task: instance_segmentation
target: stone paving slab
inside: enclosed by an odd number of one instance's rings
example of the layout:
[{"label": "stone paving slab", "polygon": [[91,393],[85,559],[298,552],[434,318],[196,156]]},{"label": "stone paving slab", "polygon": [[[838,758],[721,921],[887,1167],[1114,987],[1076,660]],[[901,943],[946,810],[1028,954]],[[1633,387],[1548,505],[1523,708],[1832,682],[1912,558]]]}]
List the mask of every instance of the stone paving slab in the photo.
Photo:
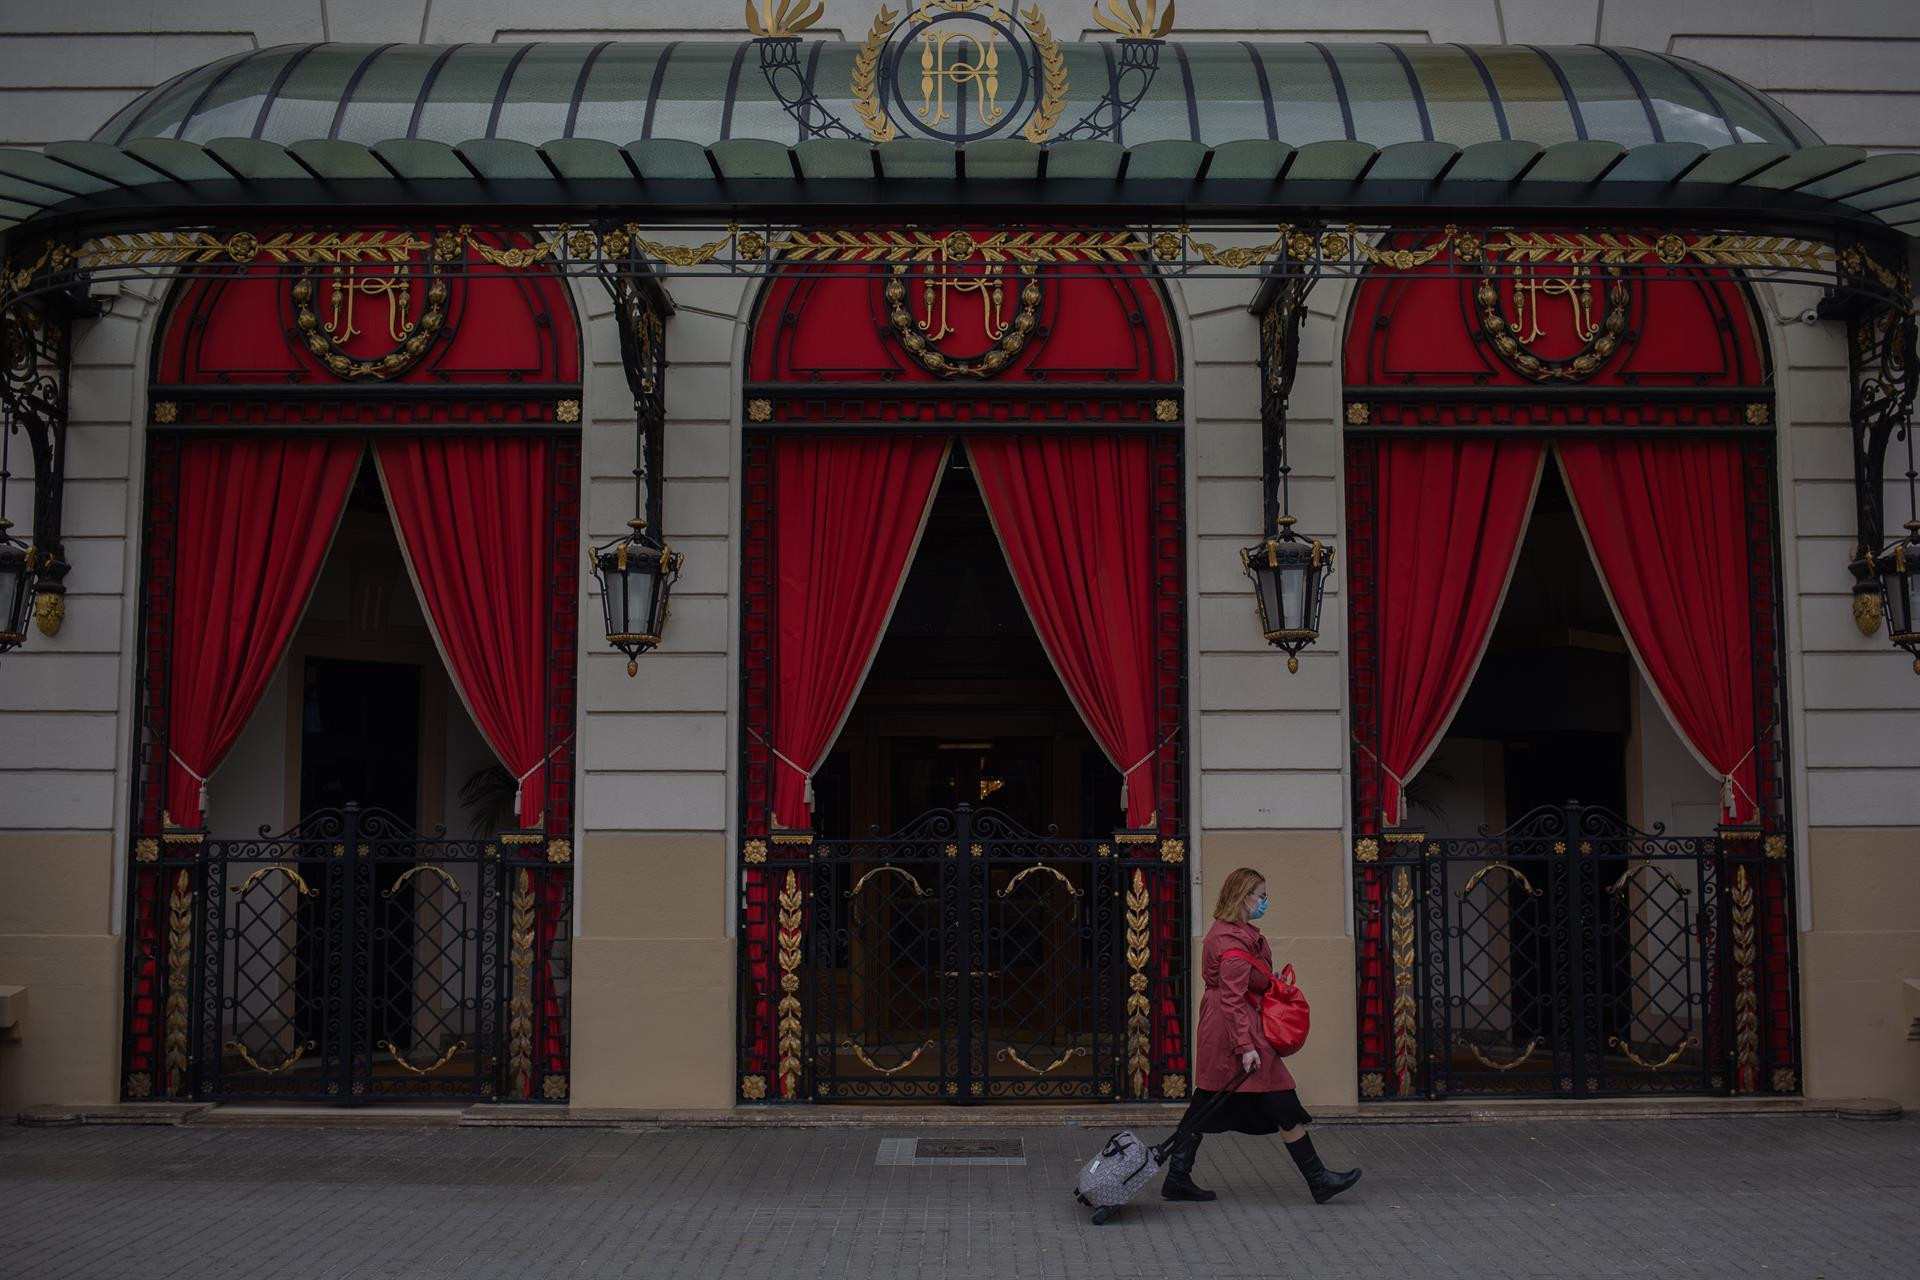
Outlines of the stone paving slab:
[{"label": "stone paving slab", "polygon": [[1214,1205],[1164,1203],[1154,1190],[1099,1229],[1068,1195],[1074,1175],[1105,1133],[1076,1125],[993,1131],[1022,1141],[1025,1164],[885,1163],[881,1144],[907,1138],[979,1138],[979,1129],[667,1130],[136,1127],[0,1128],[0,1275],[21,1280],[215,1279],[328,1280],[542,1280],[546,1277],[832,1276],[1014,1280],[1072,1277],[1474,1277],[1886,1277],[1914,1274],[1920,1254],[1920,1117],[1876,1125],[1801,1116],[1647,1121],[1321,1127],[1317,1143],[1330,1164],[1367,1170],[1357,1189],[1329,1206],[1312,1205],[1277,1140],[1226,1136],[1207,1139],[1198,1176],[1221,1195]]}]

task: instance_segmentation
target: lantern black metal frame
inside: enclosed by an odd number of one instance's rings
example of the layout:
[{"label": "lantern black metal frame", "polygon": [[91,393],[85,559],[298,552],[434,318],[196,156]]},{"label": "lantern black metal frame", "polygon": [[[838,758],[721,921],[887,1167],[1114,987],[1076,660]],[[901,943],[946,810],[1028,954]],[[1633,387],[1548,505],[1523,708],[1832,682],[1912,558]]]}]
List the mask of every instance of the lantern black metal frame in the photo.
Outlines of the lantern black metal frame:
[{"label": "lantern black metal frame", "polygon": [[[1256,304],[1261,326],[1260,365],[1262,403],[1263,525],[1273,532],[1240,553],[1243,572],[1254,583],[1255,605],[1265,640],[1286,653],[1289,673],[1298,672],[1300,652],[1318,639],[1326,582],[1333,565],[1334,549],[1318,540],[1304,538],[1295,530],[1296,518],[1290,513],[1290,467],[1287,450],[1287,413],[1311,279],[1297,278],[1276,282]],[[1289,588],[1288,577],[1304,579]],[[1285,606],[1290,598],[1296,603],[1291,611]]]},{"label": "lantern black metal frame", "polygon": [[[607,641],[628,657],[628,676],[637,674],[637,656],[659,645],[671,610],[670,594],[685,559],[652,532],[662,526],[663,497],[657,479],[661,475],[664,427],[665,323],[673,308],[663,289],[635,263],[630,271],[608,271],[602,278],[613,298],[626,375],[635,405],[635,506],[627,534],[593,550],[589,564],[600,586]],[[635,600],[644,601],[636,614]]]}]

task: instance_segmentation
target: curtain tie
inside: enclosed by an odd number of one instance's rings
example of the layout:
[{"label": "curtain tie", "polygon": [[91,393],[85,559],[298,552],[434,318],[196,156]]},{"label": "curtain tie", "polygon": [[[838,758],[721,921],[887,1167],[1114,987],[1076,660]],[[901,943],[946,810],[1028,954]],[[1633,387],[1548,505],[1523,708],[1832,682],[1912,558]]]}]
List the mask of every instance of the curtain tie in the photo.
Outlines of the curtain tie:
[{"label": "curtain tie", "polygon": [[1128,805],[1129,781],[1131,774],[1154,760],[1160,752],[1180,731],[1176,728],[1138,760],[1122,771],[1122,785],[1120,791],[1120,805],[1124,813]]},{"label": "curtain tie", "polygon": [[168,754],[173,761],[199,783],[198,804],[200,812],[200,824],[205,826],[210,803],[210,796],[208,786],[208,777],[198,772],[174,751],[169,749]]},{"label": "curtain tie", "polygon": [[803,802],[810,811],[814,803],[814,794],[812,782],[812,772],[781,752],[764,736],[755,730],[749,729],[749,733],[767,748],[776,761],[785,765],[801,775],[803,782]]},{"label": "curtain tie", "polygon": [[573,734],[570,733],[525,771],[516,777],[516,811],[524,817],[524,786],[529,777],[548,763],[554,755],[571,741]]},{"label": "curtain tie", "polygon": [[[1405,797],[1405,780],[1391,769],[1367,744],[1354,734],[1351,739],[1358,748],[1372,759],[1394,784],[1397,792],[1397,808],[1392,821],[1387,825],[1396,825],[1404,815]],[[1383,820],[1387,816],[1383,808],[1382,815]]]},{"label": "curtain tie", "polygon": [[1739,784],[1735,776],[1738,770],[1754,755],[1756,747],[1750,747],[1721,777],[1721,803],[1723,812],[1737,815],[1734,805],[1736,792],[1745,797],[1751,806],[1757,819],[1759,811],[1758,800]]}]

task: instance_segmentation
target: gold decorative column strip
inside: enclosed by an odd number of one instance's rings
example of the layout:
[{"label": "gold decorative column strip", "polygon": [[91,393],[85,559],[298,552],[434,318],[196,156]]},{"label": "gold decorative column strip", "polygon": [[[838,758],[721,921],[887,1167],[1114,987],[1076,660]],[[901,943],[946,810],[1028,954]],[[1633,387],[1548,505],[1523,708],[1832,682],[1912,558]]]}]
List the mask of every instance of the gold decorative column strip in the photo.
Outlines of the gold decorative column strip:
[{"label": "gold decorative column strip", "polygon": [[1745,865],[1736,869],[1733,892],[1732,933],[1735,974],[1734,1010],[1735,1014],[1736,1091],[1758,1090],[1758,1040],[1755,971],[1756,954],[1752,887]]},{"label": "gold decorative column strip", "polygon": [[527,1096],[532,1070],[533,1009],[532,992],[532,970],[534,939],[534,901],[529,870],[523,868],[518,871],[511,901],[509,956],[511,974],[508,1013],[508,1064],[510,1096],[518,1098]]},{"label": "gold decorative column strip", "polygon": [[1395,1095],[1403,1096],[1411,1092],[1417,1059],[1415,1044],[1415,1004],[1413,994],[1415,955],[1415,936],[1411,880],[1408,868],[1402,867],[1397,870],[1392,896],[1391,933],[1393,980],[1395,990],[1393,1022]]},{"label": "gold decorative column strip", "polygon": [[1135,869],[1126,902],[1126,958],[1131,974],[1129,981],[1130,993],[1127,1001],[1128,1069],[1133,1097],[1145,1097],[1150,1057],[1151,1011],[1147,995],[1148,979],[1145,972],[1150,957],[1149,896],[1142,871]]},{"label": "gold decorative column strip", "polygon": [[777,1007],[777,1072],[783,1098],[796,1097],[801,1047],[801,1005],[798,996],[803,929],[803,900],[796,873],[791,869],[786,872],[780,896],[777,930],[777,959],[780,970],[781,997]]},{"label": "gold decorative column strip", "polygon": [[166,1003],[164,1054],[166,1094],[179,1097],[185,1085],[188,1062],[188,988],[192,948],[192,906],[194,895],[190,886],[189,871],[181,869],[169,901],[168,964],[168,993]]}]

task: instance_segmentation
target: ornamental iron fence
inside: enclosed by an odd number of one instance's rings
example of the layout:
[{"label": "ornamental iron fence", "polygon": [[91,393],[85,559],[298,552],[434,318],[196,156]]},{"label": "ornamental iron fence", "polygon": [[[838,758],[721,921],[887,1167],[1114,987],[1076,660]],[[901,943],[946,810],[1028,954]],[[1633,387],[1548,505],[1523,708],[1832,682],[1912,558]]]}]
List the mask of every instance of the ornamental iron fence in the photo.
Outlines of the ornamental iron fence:
[{"label": "ornamental iron fence", "polygon": [[1384,936],[1385,948],[1361,947],[1358,977],[1363,998],[1391,999],[1385,1072],[1367,1070],[1367,1045],[1362,1044],[1362,1096],[1435,1099],[1459,1095],[1579,1097],[1655,1093],[1794,1092],[1798,1085],[1797,1010],[1794,1006],[1790,867],[1784,837],[1744,828],[1721,828],[1709,836],[1677,836],[1634,828],[1607,810],[1571,804],[1534,810],[1505,831],[1451,839],[1398,831],[1357,841],[1356,921],[1362,938]]},{"label": "ornamental iron fence", "polygon": [[135,843],[133,911],[137,944],[130,948],[130,988],[165,990],[164,1004],[129,1008],[127,1096],[352,1103],[385,1099],[557,1098],[547,1080],[563,1080],[567,1009],[571,867],[548,865],[550,844],[537,832],[506,834],[495,840],[458,840],[417,832],[391,814],[351,804],[311,814],[287,832],[233,840],[180,830]]},{"label": "ornamental iron fence", "polygon": [[753,878],[774,890],[777,973],[744,975],[752,989],[774,991],[776,1075],[771,1092],[760,1076],[742,1080],[743,1098],[836,1101],[915,1100],[973,1103],[1027,1100],[1105,1100],[1144,1096],[1152,1083],[1168,1098],[1186,1092],[1184,1049],[1155,1015],[1162,1006],[1179,1023],[1185,951],[1163,956],[1164,922],[1184,920],[1185,900],[1183,842],[1140,832],[1076,840],[1023,830],[1004,814],[963,804],[926,813],[896,833],[749,849]]}]

